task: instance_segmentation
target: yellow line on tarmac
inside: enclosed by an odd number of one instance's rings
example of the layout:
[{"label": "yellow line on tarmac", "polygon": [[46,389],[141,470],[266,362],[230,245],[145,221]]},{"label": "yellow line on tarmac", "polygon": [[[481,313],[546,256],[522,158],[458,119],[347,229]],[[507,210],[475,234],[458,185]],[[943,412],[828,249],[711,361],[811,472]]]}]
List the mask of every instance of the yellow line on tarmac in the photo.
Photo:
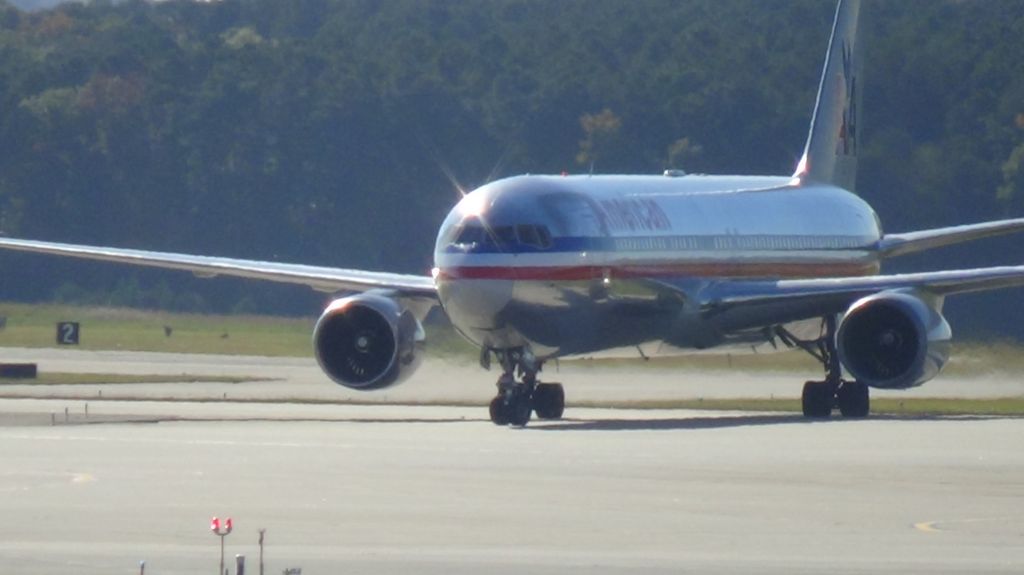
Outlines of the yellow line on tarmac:
[{"label": "yellow line on tarmac", "polygon": [[[948,532],[948,528],[957,525],[965,525],[1003,521],[1016,521],[1016,517],[982,517],[978,518],[971,518],[955,520],[948,520],[930,521],[914,523],[913,527],[919,531],[929,533]],[[940,523],[946,528],[939,528]]]}]

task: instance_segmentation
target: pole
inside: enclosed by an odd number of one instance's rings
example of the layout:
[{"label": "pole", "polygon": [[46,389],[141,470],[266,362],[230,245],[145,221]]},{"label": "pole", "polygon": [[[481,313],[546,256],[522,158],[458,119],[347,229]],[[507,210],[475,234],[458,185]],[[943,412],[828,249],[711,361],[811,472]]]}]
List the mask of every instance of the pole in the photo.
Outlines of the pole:
[{"label": "pole", "polygon": [[227,518],[223,525],[217,517],[214,517],[211,522],[211,531],[220,538],[220,558],[218,575],[225,575],[224,556],[225,537],[232,532],[233,524],[231,517]]},{"label": "pole", "polygon": [[264,527],[259,530],[259,575],[264,575],[264,537],[266,530]]}]

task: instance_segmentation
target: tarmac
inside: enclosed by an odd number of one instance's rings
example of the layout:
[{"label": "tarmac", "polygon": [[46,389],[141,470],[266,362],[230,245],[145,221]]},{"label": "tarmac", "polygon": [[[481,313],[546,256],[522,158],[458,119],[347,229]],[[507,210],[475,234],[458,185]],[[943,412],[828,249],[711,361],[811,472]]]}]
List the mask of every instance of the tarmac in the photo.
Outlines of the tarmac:
[{"label": "tarmac", "polygon": [[[265,529],[264,573],[410,573],[1018,573],[1024,570],[1024,448],[1022,419],[982,417],[887,417],[809,422],[788,414],[569,408],[562,422],[534,422],[523,430],[490,424],[484,403],[473,407],[394,405],[419,398],[460,397],[468,403],[491,396],[490,374],[441,363],[425,366],[424,376],[379,398],[381,405],[325,405],[300,401],[347,396],[349,392],[331,384],[305,360],[2,349],[2,361],[38,360],[42,371],[225,374],[256,371],[275,380],[244,384],[123,384],[104,386],[3,386],[0,412],[0,573],[77,575],[131,573],[167,574],[217,572],[221,542],[209,529],[211,516],[234,518],[234,530],[225,540],[227,564],[243,553],[250,574],[259,573],[258,529]],[[754,392],[799,394],[798,375],[776,374],[759,382],[756,374],[683,374],[705,384],[680,384],[678,374],[616,368],[611,375],[568,366],[560,374],[570,399],[621,393],[660,397],[671,392],[747,396]],[[989,378],[938,384],[936,390],[959,387],[964,395],[1011,395],[1019,383]]]}]

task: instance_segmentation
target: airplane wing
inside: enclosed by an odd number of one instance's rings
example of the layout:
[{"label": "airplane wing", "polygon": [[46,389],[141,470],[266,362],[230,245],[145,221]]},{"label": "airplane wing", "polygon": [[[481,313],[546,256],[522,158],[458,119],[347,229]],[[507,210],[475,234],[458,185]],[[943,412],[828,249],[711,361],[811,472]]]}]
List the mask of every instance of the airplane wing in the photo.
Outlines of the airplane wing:
[{"label": "airplane wing", "polygon": [[5,238],[0,238],[0,249],[40,253],[136,265],[189,271],[200,277],[231,276],[310,286],[318,291],[331,292],[350,290],[363,291],[375,289],[386,289],[406,297],[436,299],[436,290],[432,277],[420,276],[239,259],[200,256],[142,250],[111,248]]},{"label": "airplane wing", "polygon": [[1018,218],[942,228],[899,234],[886,234],[879,242],[879,251],[883,257],[893,257],[987,237],[1017,232],[1024,230],[1024,218]]},{"label": "airplane wing", "polygon": [[855,300],[881,291],[914,289],[938,298],[963,293],[1024,286],[1024,265],[986,268],[858,277],[823,278],[770,281],[725,281],[714,283],[702,291],[698,302],[703,313],[714,314],[730,314],[741,309],[744,316],[757,317],[750,309],[763,308],[766,314],[782,322],[844,312]]}]

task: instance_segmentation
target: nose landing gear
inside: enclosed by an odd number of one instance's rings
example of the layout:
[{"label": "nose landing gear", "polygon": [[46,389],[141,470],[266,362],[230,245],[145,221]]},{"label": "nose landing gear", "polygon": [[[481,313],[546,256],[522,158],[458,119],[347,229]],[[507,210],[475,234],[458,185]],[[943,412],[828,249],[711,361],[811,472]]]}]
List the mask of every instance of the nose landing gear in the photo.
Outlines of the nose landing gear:
[{"label": "nose landing gear", "polygon": [[[565,401],[564,390],[561,384],[553,383],[541,383],[537,381],[537,374],[541,369],[542,363],[526,350],[493,350],[502,366],[503,372],[497,383],[498,393],[490,402],[489,411],[491,421],[497,425],[509,425],[522,427],[528,424],[534,411],[539,419],[560,419],[564,413]],[[520,379],[516,380],[517,373]]]}]

